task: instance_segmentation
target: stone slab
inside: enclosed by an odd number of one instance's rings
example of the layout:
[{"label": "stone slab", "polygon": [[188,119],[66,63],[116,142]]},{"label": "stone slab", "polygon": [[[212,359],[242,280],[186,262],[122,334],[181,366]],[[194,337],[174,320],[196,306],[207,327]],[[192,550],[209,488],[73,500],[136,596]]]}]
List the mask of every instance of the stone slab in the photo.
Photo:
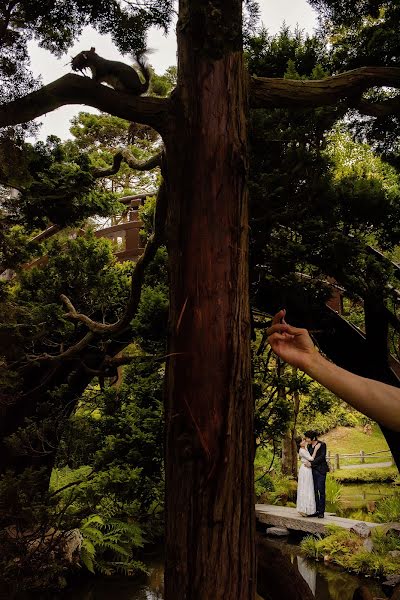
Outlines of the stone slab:
[{"label": "stone slab", "polygon": [[[259,522],[268,525],[276,527],[286,528],[290,530],[299,531],[312,534],[322,534],[326,533],[326,525],[335,525],[349,530],[361,521],[351,519],[347,519],[326,514],[325,518],[321,519],[316,517],[305,517],[300,515],[295,508],[272,505],[258,504],[255,506],[256,512],[256,517]],[[380,525],[376,523],[367,523],[367,526],[372,529]]]}]

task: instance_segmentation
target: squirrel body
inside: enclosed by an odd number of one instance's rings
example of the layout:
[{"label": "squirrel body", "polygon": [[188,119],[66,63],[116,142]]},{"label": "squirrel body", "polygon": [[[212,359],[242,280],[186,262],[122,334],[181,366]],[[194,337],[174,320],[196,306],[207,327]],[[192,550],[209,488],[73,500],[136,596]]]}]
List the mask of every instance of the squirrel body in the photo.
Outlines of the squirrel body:
[{"label": "squirrel body", "polygon": [[136,59],[145,80],[142,83],[137,72],[133,67],[119,61],[108,60],[98,55],[93,47],[88,51],[82,51],[71,60],[72,70],[82,72],[86,69],[90,69],[93,80],[99,83],[106,83],[116,90],[121,91],[135,95],[140,95],[146,92],[149,86],[150,76],[149,68],[138,58]]}]

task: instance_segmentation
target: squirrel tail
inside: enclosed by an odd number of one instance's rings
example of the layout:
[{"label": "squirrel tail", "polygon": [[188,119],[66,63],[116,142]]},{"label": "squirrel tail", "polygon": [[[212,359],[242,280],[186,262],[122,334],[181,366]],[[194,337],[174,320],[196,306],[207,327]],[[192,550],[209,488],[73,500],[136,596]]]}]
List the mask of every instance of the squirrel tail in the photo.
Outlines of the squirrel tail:
[{"label": "squirrel tail", "polygon": [[145,80],[142,84],[142,87],[141,94],[145,93],[148,89],[149,88],[150,80],[151,75],[150,70],[147,64],[146,57],[145,59],[144,53],[137,53],[135,57],[135,59]]}]

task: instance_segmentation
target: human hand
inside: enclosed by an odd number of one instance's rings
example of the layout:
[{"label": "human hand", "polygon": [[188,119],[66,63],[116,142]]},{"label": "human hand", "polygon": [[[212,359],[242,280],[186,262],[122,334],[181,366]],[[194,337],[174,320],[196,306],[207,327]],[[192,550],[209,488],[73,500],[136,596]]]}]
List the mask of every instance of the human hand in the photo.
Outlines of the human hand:
[{"label": "human hand", "polygon": [[308,461],[307,461],[304,463],[306,467],[311,468],[311,463]]},{"label": "human hand", "polygon": [[307,330],[293,327],[286,323],[284,318],[287,310],[281,310],[274,316],[271,327],[267,329],[268,340],[272,349],[283,361],[301,369],[301,370],[306,371],[313,359],[317,357],[318,353],[313,343]]}]

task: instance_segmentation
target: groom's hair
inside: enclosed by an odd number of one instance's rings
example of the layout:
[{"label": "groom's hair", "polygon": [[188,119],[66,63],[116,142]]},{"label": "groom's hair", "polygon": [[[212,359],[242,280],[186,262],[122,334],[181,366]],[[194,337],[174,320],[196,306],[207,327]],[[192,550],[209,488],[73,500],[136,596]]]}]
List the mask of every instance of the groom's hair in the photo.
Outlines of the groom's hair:
[{"label": "groom's hair", "polygon": [[306,438],[310,438],[312,441],[317,439],[318,435],[317,431],[309,430],[303,433]]}]

